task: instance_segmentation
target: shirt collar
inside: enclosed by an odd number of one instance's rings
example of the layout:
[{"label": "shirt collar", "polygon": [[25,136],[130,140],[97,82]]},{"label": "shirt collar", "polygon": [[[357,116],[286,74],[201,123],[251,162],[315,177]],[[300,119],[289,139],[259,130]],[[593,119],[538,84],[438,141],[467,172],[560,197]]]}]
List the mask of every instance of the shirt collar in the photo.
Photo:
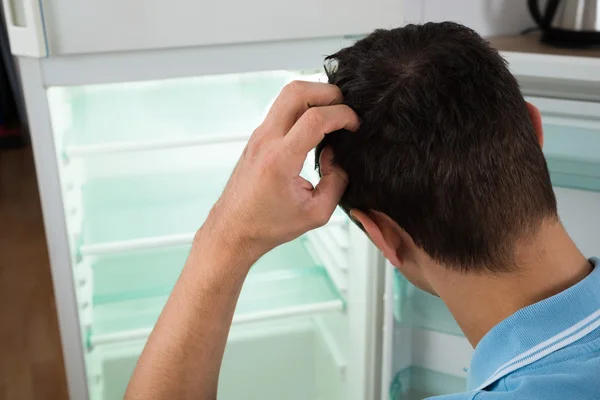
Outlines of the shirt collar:
[{"label": "shirt collar", "polygon": [[589,260],[595,267],[587,277],[573,286],[558,294],[522,309],[501,322],[489,331],[478,344],[473,355],[469,371],[468,390],[482,390],[513,371],[532,363],[580,339],[600,326],[600,259]]}]

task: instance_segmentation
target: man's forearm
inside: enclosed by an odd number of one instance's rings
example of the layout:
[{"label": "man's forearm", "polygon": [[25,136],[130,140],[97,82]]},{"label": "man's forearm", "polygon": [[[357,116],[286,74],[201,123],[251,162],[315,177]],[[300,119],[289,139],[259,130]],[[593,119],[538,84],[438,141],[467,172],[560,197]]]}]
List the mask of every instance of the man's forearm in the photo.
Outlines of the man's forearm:
[{"label": "man's forearm", "polygon": [[243,282],[252,260],[247,257],[236,257],[235,253],[226,248],[218,247],[204,235],[198,234],[183,271],[147,343],[131,381],[126,395],[126,399],[216,399],[218,375],[231,321]]}]

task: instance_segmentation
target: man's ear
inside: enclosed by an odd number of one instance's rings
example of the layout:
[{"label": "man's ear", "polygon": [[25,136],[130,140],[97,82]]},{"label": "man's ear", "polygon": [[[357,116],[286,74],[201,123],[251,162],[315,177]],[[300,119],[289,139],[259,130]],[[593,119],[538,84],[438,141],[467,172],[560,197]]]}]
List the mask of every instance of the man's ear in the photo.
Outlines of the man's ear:
[{"label": "man's ear", "polygon": [[400,253],[400,247],[402,243],[399,227],[396,222],[383,213],[374,211],[366,213],[357,209],[352,209],[350,213],[354,220],[361,224],[367,234],[375,245],[391,263],[398,269],[404,261]]},{"label": "man's ear", "polygon": [[543,130],[542,119],[541,114],[538,108],[534,105],[528,102],[526,102],[528,112],[536,133],[540,147],[543,147],[544,138],[543,134]]}]

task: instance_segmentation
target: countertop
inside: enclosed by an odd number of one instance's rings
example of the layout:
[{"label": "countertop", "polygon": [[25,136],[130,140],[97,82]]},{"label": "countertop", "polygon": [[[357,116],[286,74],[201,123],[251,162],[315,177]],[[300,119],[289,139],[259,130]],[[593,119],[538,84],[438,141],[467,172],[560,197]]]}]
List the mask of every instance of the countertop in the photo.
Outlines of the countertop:
[{"label": "countertop", "polygon": [[580,57],[589,57],[600,58],[600,49],[579,49],[556,47],[539,42],[540,33],[533,33],[531,34],[521,35],[499,36],[488,38],[489,42],[495,47],[501,51],[506,51],[524,53],[529,53],[551,55],[573,56]]}]

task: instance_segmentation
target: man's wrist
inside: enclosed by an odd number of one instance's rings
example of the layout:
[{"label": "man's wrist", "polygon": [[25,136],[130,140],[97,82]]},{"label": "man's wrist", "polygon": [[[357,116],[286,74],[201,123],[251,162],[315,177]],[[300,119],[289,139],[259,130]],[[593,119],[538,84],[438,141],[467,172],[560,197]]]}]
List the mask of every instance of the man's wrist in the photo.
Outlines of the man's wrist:
[{"label": "man's wrist", "polygon": [[205,224],[198,230],[194,238],[189,261],[194,265],[194,268],[200,268],[206,272],[215,272],[221,275],[227,275],[231,277],[238,276],[245,277],[251,267],[262,255],[255,247],[250,245],[250,243],[237,236],[233,232],[222,229],[214,225],[211,221],[207,220]]}]

